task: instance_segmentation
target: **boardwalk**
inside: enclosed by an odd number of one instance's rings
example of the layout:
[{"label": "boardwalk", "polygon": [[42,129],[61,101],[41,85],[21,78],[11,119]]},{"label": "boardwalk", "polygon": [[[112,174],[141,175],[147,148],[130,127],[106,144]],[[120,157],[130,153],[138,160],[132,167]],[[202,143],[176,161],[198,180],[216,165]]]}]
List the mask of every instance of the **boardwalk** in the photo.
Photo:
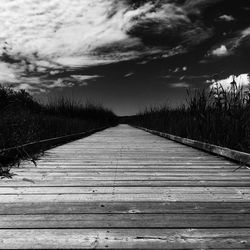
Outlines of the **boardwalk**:
[{"label": "boardwalk", "polygon": [[250,249],[250,171],[243,168],[233,172],[238,167],[236,164],[198,150],[182,145],[125,125],[119,125],[77,141],[66,144],[48,151],[38,162],[37,168],[30,162],[24,162],[21,168],[14,171],[17,175],[11,180],[4,179],[0,181],[0,248],[28,249],[33,248],[64,248],[68,249],[87,248],[115,249],[119,248],[154,249]]}]

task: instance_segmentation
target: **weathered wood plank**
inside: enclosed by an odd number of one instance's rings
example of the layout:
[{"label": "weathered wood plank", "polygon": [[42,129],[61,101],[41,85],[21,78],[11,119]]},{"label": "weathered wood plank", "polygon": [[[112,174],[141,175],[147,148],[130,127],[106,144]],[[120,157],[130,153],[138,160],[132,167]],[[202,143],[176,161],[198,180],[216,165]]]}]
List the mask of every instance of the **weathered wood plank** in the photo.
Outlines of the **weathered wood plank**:
[{"label": "weathered wood plank", "polygon": [[[168,194],[208,194],[206,195],[215,194],[241,194],[246,195],[250,194],[250,187],[115,187],[115,194],[163,194],[161,195]],[[2,187],[0,197],[3,195],[8,195],[13,194],[11,195],[22,194],[22,195],[29,194],[39,194],[43,195],[50,194],[89,194],[96,193],[105,194],[109,194],[114,192],[114,187],[92,187]]]},{"label": "weathered wood plank", "polygon": [[[187,171],[153,171],[139,171],[141,172],[133,171],[134,172],[128,171],[117,171],[115,170],[110,172],[104,171],[81,172],[82,177],[89,176],[87,177],[98,176],[104,177],[109,176],[107,177],[112,176],[116,173],[117,176],[129,176],[127,177],[134,176],[163,176],[161,177],[170,176],[174,176],[172,177],[178,176],[182,177],[183,176],[207,176],[218,177],[222,176],[227,177],[225,176],[234,177],[243,176],[244,178],[244,173],[246,173],[245,178],[249,178],[249,176],[247,176],[248,171],[242,172],[238,172],[226,171],[222,172],[218,171],[213,172]],[[16,176],[18,177],[29,176],[34,176],[34,178],[42,176],[54,177],[52,176],[61,177],[65,177],[63,176],[72,177],[79,177],[79,172],[56,172],[52,171],[50,172],[41,172],[43,173],[31,172],[28,173],[24,172],[16,172]]]},{"label": "weathered wood plank", "polygon": [[19,202],[15,203],[1,203],[0,210],[0,215],[17,214],[81,214],[150,214],[176,214],[180,213],[191,214],[250,214],[250,203],[248,202],[194,202],[145,202],[105,202],[86,202],[82,203],[76,202],[65,202],[61,203],[47,202],[33,202],[29,203],[27,202],[23,203]]},{"label": "weathered wood plank", "polygon": [[55,180],[57,179],[50,180],[46,180],[42,179],[38,180],[34,180],[26,177],[19,180],[14,180],[16,181],[6,179],[0,181],[0,187],[6,187],[29,186],[34,186],[43,187],[47,186],[66,187],[88,187],[92,186],[101,187],[158,187],[250,187],[250,180],[215,180],[217,181],[211,180],[116,180],[114,183],[114,180],[69,180]]},{"label": "weathered wood plank", "polygon": [[132,214],[62,214],[16,215],[0,215],[0,229],[11,228],[25,228],[29,229],[50,228],[93,228],[91,229],[98,228],[250,228],[250,214],[173,214],[136,214],[130,213]]},{"label": "weathered wood plank", "polygon": [[[121,168],[121,167],[117,168],[113,167],[107,167],[99,168],[94,166],[93,168],[88,168],[80,167],[76,168],[72,167],[55,167],[47,168],[49,167],[37,168],[29,168],[29,173],[46,173],[52,171],[55,173],[77,173],[102,172],[164,172],[168,173],[181,172],[186,173],[193,172],[210,173],[210,172],[215,173],[220,173],[229,172],[231,173],[235,168],[222,167],[210,168],[207,166],[203,168],[197,167],[189,168],[191,167],[183,167],[181,166],[169,168],[167,166],[163,168],[161,167],[150,167],[152,168],[142,167],[138,168],[134,167]],[[16,174],[23,173],[27,173],[27,168],[23,169],[15,169],[14,170]],[[249,170],[243,168],[236,172],[239,173],[248,173]]]},{"label": "weathered wood plank", "polygon": [[35,195],[1,195],[0,199],[6,203],[23,202],[89,202],[93,201],[97,202],[110,201],[121,201],[119,202],[128,201],[153,201],[157,202],[161,201],[166,202],[171,201],[202,202],[207,202],[211,201],[218,202],[234,202],[241,201],[250,202],[250,194],[200,194],[202,193],[196,194],[116,194],[114,190],[114,194],[95,194],[97,193],[89,194],[55,194],[47,195],[49,194]]},{"label": "weathered wood plank", "polygon": [[163,229],[97,229],[92,230],[90,229],[53,229],[27,230],[29,229],[20,230],[14,229],[16,230],[0,230],[0,238],[1,240],[0,249],[56,249],[129,249],[191,249],[195,250],[208,249],[234,249],[250,249],[250,229]]},{"label": "weathered wood plank", "polygon": [[66,176],[68,175],[60,176],[52,176],[41,174],[40,176],[32,175],[17,175],[12,178],[16,180],[20,181],[26,178],[32,179],[33,181],[37,181],[41,180],[46,181],[57,181],[61,180],[62,184],[65,181],[85,181],[89,180],[104,181],[110,181],[114,180],[114,176],[116,176],[116,181],[155,181],[186,181],[190,180],[203,181],[236,181],[241,180],[250,181],[250,176],[243,173],[242,175],[233,175],[235,174],[227,175],[222,174],[212,175],[187,175],[183,174],[169,175],[167,174],[163,175],[159,174],[139,175],[128,174],[126,175],[115,173],[114,172],[113,176],[108,174],[104,175],[99,174],[91,175],[88,174],[75,176]]}]

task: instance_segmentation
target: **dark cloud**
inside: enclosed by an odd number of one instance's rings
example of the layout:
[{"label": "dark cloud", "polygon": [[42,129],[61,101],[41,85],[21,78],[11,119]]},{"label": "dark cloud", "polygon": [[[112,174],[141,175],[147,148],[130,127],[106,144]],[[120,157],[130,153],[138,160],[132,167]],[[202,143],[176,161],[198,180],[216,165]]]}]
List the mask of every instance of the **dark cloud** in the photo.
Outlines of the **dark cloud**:
[{"label": "dark cloud", "polygon": [[[181,45],[184,49],[180,53],[187,51],[185,50],[199,49],[208,51],[220,47],[224,41],[236,36],[236,33],[250,26],[250,16],[249,1],[245,0],[234,1],[222,0],[191,0],[187,1],[183,0],[143,0],[139,1],[127,0],[128,8],[124,15],[125,22],[123,28],[130,37],[139,38],[142,42],[139,47],[135,47],[135,50],[139,50],[143,54],[143,47],[154,49],[157,48],[161,49],[164,54],[168,48],[170,50]],[[131,48],[122,47],[126,49],[132,49]]]},{"label": "dark cloud", "polygon": [[133,3],[131,5],[132,7],[124,14],[127,22],[125,25],[126,31],[130,36],[139,37],[145,45],[158,46],[171,47],[183,44],[186,46],[190,46],[205,41],[213,35],[213,27],[206,27],[202,21],[202,8],[204,8],[204,3],[200,1],[193,1],[186,3],[186,1],[160,1],[141,1],[137,4]]}]

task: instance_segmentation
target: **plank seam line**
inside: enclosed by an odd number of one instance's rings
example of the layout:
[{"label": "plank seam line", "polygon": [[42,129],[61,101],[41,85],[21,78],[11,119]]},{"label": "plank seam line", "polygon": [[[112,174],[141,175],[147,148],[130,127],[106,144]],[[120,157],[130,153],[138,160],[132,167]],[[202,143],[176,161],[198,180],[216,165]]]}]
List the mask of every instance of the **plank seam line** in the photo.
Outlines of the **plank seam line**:
[{"label": "plank seam line", "polygon": [[185,212],[182,211],[178,213],[174,212],[168,212],[156,213],[138,212],[131,213],[127,212],[125,213],[107,212],[99,213],[101,212],[89,213],[56,213],[33,213],[15,214],[1,214],[0,212],[0,215],[9,216],[20,216],[39,215],[58,215],[56,214],[63,215],[83,215],[81,214],[96,215],[112,214],[119,215],[132,215],[130,216],[137,215],[166,215],[171,214],[180,215],[178,214],[187,215],[216,215],[214,216],[221,215],[235,215],[239,216],[242,215],[246,215],[250,214],[250,212],[244,213],[223,213],[225,212],[218,213],[210,212],[212,213],[207,213]]},{"label": "plank seam line", "polygon": [[115,187],[115,185],[117,176],[118,168],[118,158],[121,158],[122,152],[122,146],[120,149],[119,156],[116,160],[115,174],[114,179],[113,186],[112,195],[114,199],[115,190],[116,185]]},{"label": "plank seam line", "polygon": [[162,230],[166,229],[171,230],[176,230],[181,229],[179,230],[190,229],[195,229],[204,230],[202,229],[211,230],[221,230],[236,229],[234,230],[241,229],[250,229],[250,227],[70,227],[72,228],[66,227],[33,227],[35,228],[29,227],[24,227],[16,228],[8,227],[4,228],[0,227],[0,231],[12,230],[16,231],[19,230],[78,230],[87,229],[106,230],[115,230],[119,229],[124,230],[132,230],[141,229],[158,230]]}]

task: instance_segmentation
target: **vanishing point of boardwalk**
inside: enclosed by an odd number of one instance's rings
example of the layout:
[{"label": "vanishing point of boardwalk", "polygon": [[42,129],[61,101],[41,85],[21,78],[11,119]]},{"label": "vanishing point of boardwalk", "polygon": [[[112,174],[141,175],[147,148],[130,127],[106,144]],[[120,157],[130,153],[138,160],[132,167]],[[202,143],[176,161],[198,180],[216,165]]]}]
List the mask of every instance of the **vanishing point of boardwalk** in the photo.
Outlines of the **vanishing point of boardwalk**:
[{"label": "vanishing point of boardwalk", "polygon": [[238,165],[219,157],[153,135],[141,130],[133,128],[127,125],[121,125],[47,151],[40,159],[36,168],[32,163],[24,162],[20,168],[13,171],[18,174],[11,179],[0,179],[0,249],[60,248],[70,249],[87,248],[116,249],[120,248],[153,249],[250,249],[250,171],[244,168],[234,171]]}]

